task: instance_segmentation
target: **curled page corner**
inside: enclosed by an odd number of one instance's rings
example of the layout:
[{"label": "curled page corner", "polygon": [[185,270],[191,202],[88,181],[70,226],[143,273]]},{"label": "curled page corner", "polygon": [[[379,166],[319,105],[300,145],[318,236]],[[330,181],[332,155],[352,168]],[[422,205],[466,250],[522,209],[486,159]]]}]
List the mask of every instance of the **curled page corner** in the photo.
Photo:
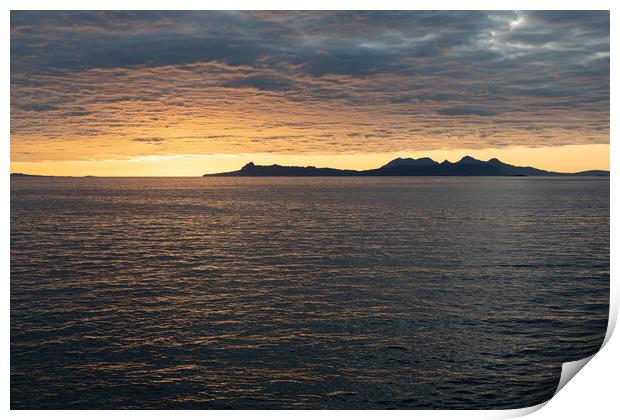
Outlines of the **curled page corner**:
[{"label": "curled page corner", "polygon": [[570,362],[566,362],[562,364],[562,369],[560,379],[554,395],[555,396],[585,365],[594,357],[596,353],[588,357]]}]

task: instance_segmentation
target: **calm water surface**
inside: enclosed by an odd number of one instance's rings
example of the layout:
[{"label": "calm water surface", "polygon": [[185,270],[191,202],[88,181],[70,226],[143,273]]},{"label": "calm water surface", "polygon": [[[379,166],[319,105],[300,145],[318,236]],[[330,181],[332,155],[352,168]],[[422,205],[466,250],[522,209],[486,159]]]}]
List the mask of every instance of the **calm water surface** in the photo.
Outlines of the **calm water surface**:
[{"label": "calm water surface", "polygon": [[557,385],[562,362],[589,356],[601,346],[607,323],[609,292],[609,178],[576,178],[75,178],[29,178],[11,179],[11,408],[516,408],[540,403],[551,397]]}]

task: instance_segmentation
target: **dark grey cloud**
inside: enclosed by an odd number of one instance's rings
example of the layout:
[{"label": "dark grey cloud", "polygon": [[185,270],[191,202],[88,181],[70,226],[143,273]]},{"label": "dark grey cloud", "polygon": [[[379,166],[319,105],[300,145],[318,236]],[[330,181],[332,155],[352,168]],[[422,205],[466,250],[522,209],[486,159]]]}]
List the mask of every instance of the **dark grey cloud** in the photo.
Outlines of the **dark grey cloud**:
[{"label": "dark grey cloud", "polygon": [[70,111],[63,112],[63,116],[68,117],[80,117],[90,115],[93,113],[91,111],[83,110],[68,110]]},{"label": "dark grey cloud", "polygon": [[[557,41],[586,41],[596,35],[587,31],[597,28],[608,36],[609,16],[604,12],[493,13],[471,12],[311,12],[301,13],[273,12],[267,19],[264,15],[240,12],[12,12],[11,58],[14,68],[63,69],[98,67],[154,66],[216,61],[231,65],[253,65],[283,68],[290,66],[313,75],[338,74],[363,75],[399,71],[416,71],[411,59],[443,56],[451,48],[453,53],[463,54],[475,47],[492,32],[504,40],[519,41],[535,44]],[[518,19],[533,20],[534,23],[511,27]],[[599,44],[608,45],[608,39],[599,39]]]},{"label": "dark grey cloud", "polygon": [[439,109],[437,114],[448,116],[493,116],[497,115],[501,113],[501,111],[490,109],[479,108],[466,106],[462,106],[458,107],[454,107]]},{"label": "dark grey cloud", "polygon": [[29,104],[25,103],[27,104],[18,104],[15,105],[14,104],[15,108],[26,111],[42,112],[43,111],[54,111],[60,109],[55,105],[51,103],[47,103]]}]

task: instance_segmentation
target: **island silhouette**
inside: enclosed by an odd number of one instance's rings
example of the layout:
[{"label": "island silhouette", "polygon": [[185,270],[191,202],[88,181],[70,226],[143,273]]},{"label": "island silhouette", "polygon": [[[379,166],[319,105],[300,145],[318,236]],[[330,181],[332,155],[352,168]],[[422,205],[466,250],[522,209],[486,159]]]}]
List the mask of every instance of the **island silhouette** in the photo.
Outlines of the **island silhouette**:
[{"label": "island silhouette", "polygon": [[255,165],[252,161],[236,171],[202,175],[206,177],[216,176],[237,177],[268,176],[565,176],[569,175],[586,176],[609,176],[609,171],[601,170],[592,170],[573,173],[564,173],[548,171],[527,166],[516,166],[505,163],[495,158],[485,161],[479,160],[469,156],[465,156],[457,162],[450,162],[446,160],[440,163],[426,157],[416,159],[412,158],[396,158],[380,168],[367,170],[356,170],[325,168],[318,168],[314,166],[305,166]]}]

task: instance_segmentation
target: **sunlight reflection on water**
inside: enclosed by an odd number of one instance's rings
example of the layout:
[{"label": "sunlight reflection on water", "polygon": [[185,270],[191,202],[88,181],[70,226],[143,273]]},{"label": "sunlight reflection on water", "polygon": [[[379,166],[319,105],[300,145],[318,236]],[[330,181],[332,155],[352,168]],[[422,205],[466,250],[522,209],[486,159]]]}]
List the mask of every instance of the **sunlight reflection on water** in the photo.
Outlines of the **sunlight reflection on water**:
[{"label": "sunlight reflection on water", "polygon": [[609,293],[609,179],[597,178],[167,178],[163,179],[30,178],[11,180],[11,408],[516,408],[548,400],[558,383],[561,362],[588,356],[600,346],[606,329]]}]

